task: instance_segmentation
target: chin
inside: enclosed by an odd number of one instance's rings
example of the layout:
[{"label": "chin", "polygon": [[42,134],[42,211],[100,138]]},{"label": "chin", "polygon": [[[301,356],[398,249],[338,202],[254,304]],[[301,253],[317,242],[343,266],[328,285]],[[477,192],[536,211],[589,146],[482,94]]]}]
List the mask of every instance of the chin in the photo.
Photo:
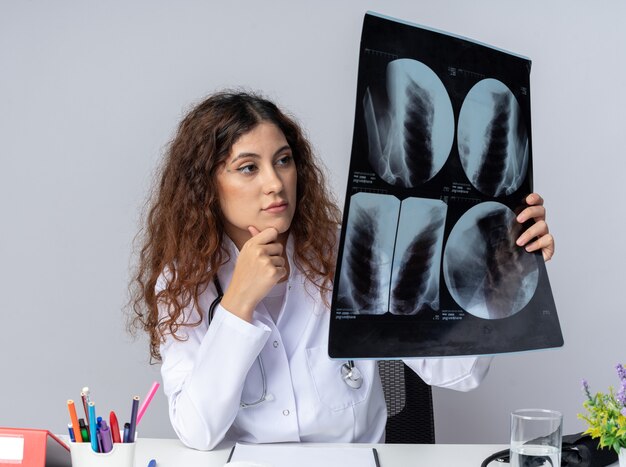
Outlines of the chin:
[{"label": "chin", "polygon": [[273,227],[277,230],[279,234],[284,234],[288,232],[290,228],[290,224],[282,224],[278,225],[272,226]]},{"label": "chin", "polygon": [[279,234],[283,234],[287,233],[290,229],[291,224],[291,220],[287,221],[288,220],[282,220],[270,224],[266,227],[273,227],[277,230]]}]

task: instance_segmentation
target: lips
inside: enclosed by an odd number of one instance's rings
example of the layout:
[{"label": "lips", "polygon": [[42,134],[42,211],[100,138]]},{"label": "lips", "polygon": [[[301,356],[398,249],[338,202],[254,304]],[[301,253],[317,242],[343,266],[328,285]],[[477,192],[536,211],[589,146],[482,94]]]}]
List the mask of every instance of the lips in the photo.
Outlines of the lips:
[{"label": "lips", "polygon": [[268,206],[267,207],[262,209],[264,211],[270,213],[278,213],[282,212],[286,210],[289,204],[285,201],[279,201],[274,203],[273,203]]}]

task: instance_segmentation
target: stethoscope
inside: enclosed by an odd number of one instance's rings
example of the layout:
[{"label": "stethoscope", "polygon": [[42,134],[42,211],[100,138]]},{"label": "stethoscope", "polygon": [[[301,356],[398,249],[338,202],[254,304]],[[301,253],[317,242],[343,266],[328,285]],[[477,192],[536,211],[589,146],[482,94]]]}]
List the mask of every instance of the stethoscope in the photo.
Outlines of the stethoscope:
[{"label": "stethoscope", "polygon": [[[340,370],[342,379],[348,387],[355,389],[359,389],[363,383],[363,377],[361,371],[354,365],[354,361],[349,360],[342,365]],[[267,394],[267,380],[261,356],[260,353],[256,360],[259,366],[262,380],[262,393],[260,398],[253,402],[248,402],[240,401],[240,408],[246,408],[256,406],[265,401],[273,400],[272,396]],[[223,291],[217,275],[215,275],[213,281],[217,293],[216,297],[211,304],[208,311],[208,324],[210,325],[214,315],[215,309],[221,301],[223,297]]]}]

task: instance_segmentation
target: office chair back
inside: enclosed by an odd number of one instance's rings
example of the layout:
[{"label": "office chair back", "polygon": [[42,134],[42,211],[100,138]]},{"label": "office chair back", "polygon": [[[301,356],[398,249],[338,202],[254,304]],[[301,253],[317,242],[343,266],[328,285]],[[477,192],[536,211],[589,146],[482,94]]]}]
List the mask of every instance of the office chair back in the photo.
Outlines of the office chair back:
[{"label": "office chair back", "polygon": [[384,360],[378,362],[379,369],[387,406],[388,416],[386,427],[386,443],[404,443],[435,444],[435,437],[433,407],[431,387],[425,383],[419,376],[399,360]]}]

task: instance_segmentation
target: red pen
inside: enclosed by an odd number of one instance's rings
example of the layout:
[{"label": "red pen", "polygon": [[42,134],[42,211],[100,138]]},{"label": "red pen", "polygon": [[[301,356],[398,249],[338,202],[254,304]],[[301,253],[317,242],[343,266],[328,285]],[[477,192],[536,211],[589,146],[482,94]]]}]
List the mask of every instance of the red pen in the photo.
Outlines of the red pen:
[{"label": "red pen", "polygon": [[118,421],[116,415],[113,410],[110,413],[110,422],[109,420],[110,429],[112,437],[114,443],[121,443],[120,431],[119,428]]}]

